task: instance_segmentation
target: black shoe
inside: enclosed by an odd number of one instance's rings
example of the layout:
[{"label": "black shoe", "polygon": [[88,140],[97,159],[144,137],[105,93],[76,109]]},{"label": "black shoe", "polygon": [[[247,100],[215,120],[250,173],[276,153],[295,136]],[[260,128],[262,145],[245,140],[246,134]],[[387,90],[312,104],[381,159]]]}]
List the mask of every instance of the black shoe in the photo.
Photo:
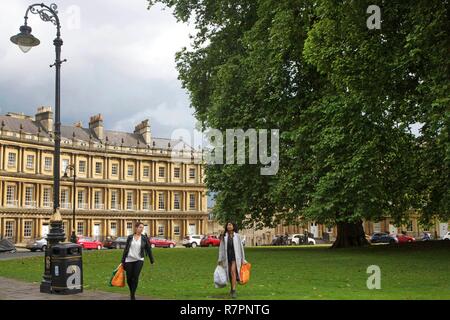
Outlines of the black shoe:
[{"label": "black shoe", "polygon": [[130,300],[136,300],[135,295],[132,295],[130,298]]},{"label": "black shoe", "polygon": [[237,295],[236,290],[231,290],[230,293],[231,294],[231,298],[236,299],[237,297]]}]

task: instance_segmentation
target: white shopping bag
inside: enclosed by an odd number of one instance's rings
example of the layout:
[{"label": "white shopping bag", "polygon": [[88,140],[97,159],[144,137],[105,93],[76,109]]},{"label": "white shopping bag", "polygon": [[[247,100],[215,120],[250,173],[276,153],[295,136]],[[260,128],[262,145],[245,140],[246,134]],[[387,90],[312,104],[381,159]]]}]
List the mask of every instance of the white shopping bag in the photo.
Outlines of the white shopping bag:
[{"label": "white shopping bag", "polygon": [[227,285],[227,281],[226,272],[224,268],[220,265],[218,265],[215,270],[214,275],[214,283],[216,288],[222,288],[226,286]]}]

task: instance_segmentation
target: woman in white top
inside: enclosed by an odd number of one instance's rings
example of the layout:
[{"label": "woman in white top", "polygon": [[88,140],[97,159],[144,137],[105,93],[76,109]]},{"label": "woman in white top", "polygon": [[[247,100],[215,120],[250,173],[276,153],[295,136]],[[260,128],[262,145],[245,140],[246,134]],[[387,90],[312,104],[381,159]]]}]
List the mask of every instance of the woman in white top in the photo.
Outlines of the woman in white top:
[{"label": "woman in white top", "polygon": [[144,227],[143,223],[137,222],[135,225],[135,234],[128,236],[127,243],[123,253],[122,259],[122,263],[126,272],[127,278],[127,282],[129,287],[131,300],[135,300],[135,295],[138,284],[139,278],[140,273],[144,262],[144,256],[146,253],[150,260],[151,264],[153,264],[154,260],[148,238],[142,234]]}]

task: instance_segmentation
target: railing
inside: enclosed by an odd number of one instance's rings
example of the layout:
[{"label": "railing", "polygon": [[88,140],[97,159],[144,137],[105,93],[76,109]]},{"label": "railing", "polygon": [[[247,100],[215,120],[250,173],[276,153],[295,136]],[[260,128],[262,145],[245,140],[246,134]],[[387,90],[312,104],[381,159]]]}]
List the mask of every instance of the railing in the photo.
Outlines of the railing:
[{"label": "railing", "polygon": [[6,207],[18,207],[18,200],[9,200],[7,199],[6,203]]},{"label": "railing", "polygon": [[94,205],[94,209],[99,210],[104,210],[105,207],[104,204],[99,203],[95,203]]},{"label": "railing", "polygon": [[152,211],[153,209],[152,205],[146,204],[148,205],[143,205],[142,211]]},{"label": "railing", "polygon": [[88,209],[88,204],[86,203],[78,203],[78,209],[86,209],[84,210]]},{"label": "railing", "polygon": [[61,209],[70,209],[72,208],[72,204],[70,203],[61,203],[60,206]]},{"label": "railing", "polygon": [[47,201],[48,202],[43,202],[43,205],[41,205],[45,208],[52,208],[53,206],[53,202]]},{"label": "railing", "polygon": [[136,205],[128,205],[127,203],[126,210],[129,211],[136,211]]},{"label": "railing", "polygon": [[120,210],[121,206],[120,204],[114,203],[116,204],[111,204],[111,210]]},{"label": "railing", "polygon": [[32,208],[36,208],[36,201],[30,200],[25,200],[25,207]]}]

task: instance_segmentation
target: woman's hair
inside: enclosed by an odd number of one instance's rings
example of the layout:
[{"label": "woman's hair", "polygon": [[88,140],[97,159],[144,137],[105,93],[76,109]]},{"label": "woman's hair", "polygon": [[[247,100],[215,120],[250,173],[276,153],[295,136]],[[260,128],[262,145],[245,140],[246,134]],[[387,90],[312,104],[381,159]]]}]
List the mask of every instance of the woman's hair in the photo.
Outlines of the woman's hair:
[{"label": "woman's hair", "polygon": [[135,224],[135,229],[139,227],[141,225],[145,225],[141,222],[137,221]]},{"label": "woman's hair", "polygon": [[237,223],[231,222],[233,221],[229,221],[225,224],[224,229],[224,231],[222,235],[221,235],[223,238],[228,231],[227,228],[227,226],[229,223],[233,225],[233,231],[236,233],[238,233],[238,228],[236,224]]}]

